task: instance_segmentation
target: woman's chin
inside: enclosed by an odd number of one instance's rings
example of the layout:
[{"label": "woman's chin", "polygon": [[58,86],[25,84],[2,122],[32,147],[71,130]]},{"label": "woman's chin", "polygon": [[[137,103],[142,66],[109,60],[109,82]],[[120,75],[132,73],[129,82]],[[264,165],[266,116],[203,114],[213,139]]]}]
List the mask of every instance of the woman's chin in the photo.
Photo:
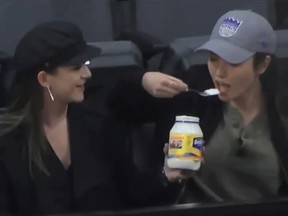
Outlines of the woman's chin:
[{"label": "woman's chin", "polygon": [[220,100],[224,102],[227,102],[231,101],[231,97],[228,96],[230,95],[225,94],[221,94],[221,92],[218,96]]}]

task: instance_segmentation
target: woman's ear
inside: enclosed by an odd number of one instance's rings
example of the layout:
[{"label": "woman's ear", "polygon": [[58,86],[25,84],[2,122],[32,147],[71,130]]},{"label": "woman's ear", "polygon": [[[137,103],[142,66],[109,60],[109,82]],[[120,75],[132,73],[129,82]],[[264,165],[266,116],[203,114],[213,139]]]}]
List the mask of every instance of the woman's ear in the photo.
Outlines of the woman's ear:
[{"label": "woman's ear", "polygon": [[271,56],[269,55],[268,54],[265,58],[265,59],[258,67],[257,71],[259,75],[259,76],[263,74],[267,69],[269,66],[271,62]]},{"label": "woman's ear", "polygon": [[49,86],[48,78],[49,74],[46,72],[42,70],[43,71],[40,71],[37,75],[37,79],[39,83],[42,87],[46,87]]}]

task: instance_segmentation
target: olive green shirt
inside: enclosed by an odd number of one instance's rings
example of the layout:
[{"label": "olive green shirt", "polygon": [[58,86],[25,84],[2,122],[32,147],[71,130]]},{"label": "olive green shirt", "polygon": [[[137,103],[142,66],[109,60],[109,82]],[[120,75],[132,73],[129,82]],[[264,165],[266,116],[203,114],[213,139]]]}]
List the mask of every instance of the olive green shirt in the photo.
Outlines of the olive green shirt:
[{"label": "olive green shirt", "polygon": [[277,196],[279,185],[280,187],[280,168],[278,158],[270,138],[267,116],[264,112],[255,117],[250,123],[244,126],[242,118],[239,112],[235,109],[227,105],[224,110],[224,119],[219,125],[211,138],[204,154],[205,162],[198,174],[202,182],[223,200],[236,201],[252,200],[266,198],[271,198]]}]

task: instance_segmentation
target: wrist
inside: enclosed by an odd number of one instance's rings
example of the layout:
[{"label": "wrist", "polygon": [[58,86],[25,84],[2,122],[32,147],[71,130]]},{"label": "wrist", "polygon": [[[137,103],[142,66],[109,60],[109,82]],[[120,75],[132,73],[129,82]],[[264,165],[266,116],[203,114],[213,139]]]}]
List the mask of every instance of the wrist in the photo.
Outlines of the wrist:
[{"label": "wrist", "polygon": [[166,179],[164,180],[168,183],[167,184],[171,183],[169,184],[178,184],[180,185],[184,183],[184,180],[180,178],[178,178],[172,179],[167,177],[167,173],[165,169],[165,167],[163,167],[162,171],[162,175],[163,177],[161,178]]}]

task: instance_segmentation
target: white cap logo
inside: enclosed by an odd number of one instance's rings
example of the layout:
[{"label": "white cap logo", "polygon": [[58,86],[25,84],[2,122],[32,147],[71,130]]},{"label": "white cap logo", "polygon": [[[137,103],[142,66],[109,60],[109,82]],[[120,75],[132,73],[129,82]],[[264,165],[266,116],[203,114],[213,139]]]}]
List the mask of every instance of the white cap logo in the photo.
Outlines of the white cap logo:
[{"label": "white cap logo", "polygon": [[220,36],[225,37],[230,37],[236,34],[238,30],[242,23],[242,21],[235,19],[231,17],[226,17],[220,26],[219,31]]}]

